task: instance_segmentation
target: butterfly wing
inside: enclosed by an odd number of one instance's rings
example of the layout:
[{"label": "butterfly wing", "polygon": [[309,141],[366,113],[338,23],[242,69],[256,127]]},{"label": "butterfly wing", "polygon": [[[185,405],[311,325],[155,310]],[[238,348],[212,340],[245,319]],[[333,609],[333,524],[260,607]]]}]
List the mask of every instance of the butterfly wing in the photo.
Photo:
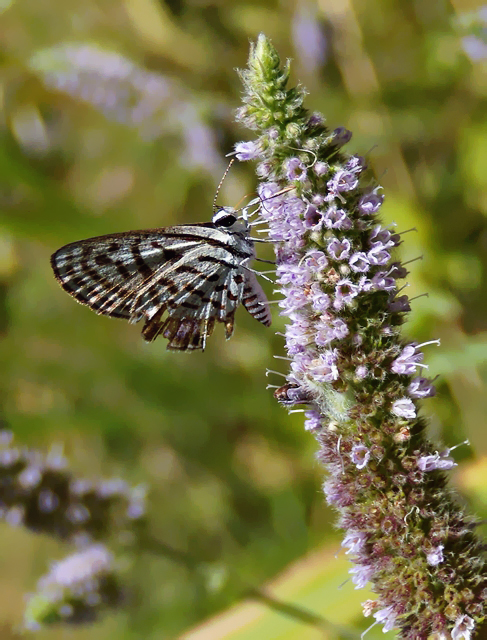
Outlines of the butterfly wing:
[{"label": "butterfly wing", "polygon": [[186,253],[180,260],[166,268],[162,268],[155,276],[146,290],[140,293],[134,304],[134,311],[145,316],[146,320],[142,334],[147,341],[153,341],[158,335],[162,335],[169,340],[168,348],[176,350],[204,349],[207,337],[211,335],[216,321],[224,323],[227,340],[233,333],[235,311],[242,299],[244,284],[243,268],[225,260],[225,256],[205,245],[201,245]]},{"label": "butterfly wing", "polygon": [[149,281],[160,266],[180,258],[181,253],[176,242],[172,251],[169,243],[161,243],[161,229],[151,231],[137,231],[124,234],[113,234],[92,238],[66,245],[54,253],[51,258],[51,264],[56,278],[62,287],[79,302],[88,306],[100,314],[133,320],[131,309],[136,292],[145,282]]},{"label": "butterfly wing", "polygon": [[227,338],[232,335],[235,311],[242,298],[245,279],[243,265],[251,256],[235,255],[225,233],[213,230],[209,224],[196,225],[183,225],[161,229],[114,234],[73,243],[58,250],[50,260],[57,280],[69,294],[98,313],[135,322],[145,319],[142,335],[149,342],[161,334],[169,340],[168,348],[178,350],[203,349],[217,321],[225,324]]}]

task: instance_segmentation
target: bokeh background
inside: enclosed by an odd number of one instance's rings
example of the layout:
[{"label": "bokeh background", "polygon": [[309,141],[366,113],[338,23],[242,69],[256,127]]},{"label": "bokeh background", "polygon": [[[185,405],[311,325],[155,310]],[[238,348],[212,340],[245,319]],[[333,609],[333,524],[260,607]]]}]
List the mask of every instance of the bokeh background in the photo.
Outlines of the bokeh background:
[{"label": "bokeh background", "polygon": [[[76,303],[57,286],[49,266],[49,255],[63,244],[94,235],[210,219],[214,192],[235,141],[251,137],[232,121],[242,91],[235,68],[245,66],[249,41],[265,30],[284,58],[293,57],[292,78],[308,87],[308,108],[324,112],[330,127],[345,126],[355,134],[347,150],[367,155],[385,191],[384,219],[409,232],[398,253],[411,262],[408,294],[416,298],[405,332],[418,342],[440,338],[442,347],[428,346],[425,359],[437,380],[438,396],[425,402],[424,412],[431,417],[431,437],[450,446],[470,440],[455,452],[459,465],[450,475],[461,502],[484,519],[487,515],[487,280],[487,75],[486,12],[470,17],[481,5],[461,0],[430,2],[395,0],[82,0],[0,0],[0,252],[1,410],[18,443],[43,450],[62,446],[74,473],[88,478],[117,477],[148,486],[147,525],[152,541],[114,550],[122,557],[128,597],[124,605],[88,627],[53,627],[35,634],[39,638],[84,640],[180,638],[203,640],[357,638],[367,626],[359,604],[371,595],[346,582],[349,565],[320,490],[322,477],[313,436],[304,432],[302,414],[288,415],[267,390],[266,368],[284,370],[285,363],[272,357],[281,354],[283,321],[275,306],[273,330],[264,329],[241,308],[234,337],[227,343],[219,326],[204,353],[184,354],[166,352],[163,338],[146,346],[137,327],[92,313]],[[19,638],[25,597],[52,562],[72,550],[64,543],[0,523],[0,640]],[[223,186],[219,202],[233,205],[256,188],[251,165],[233,167]],[[366,638],[385,637],[377,626]]]}]

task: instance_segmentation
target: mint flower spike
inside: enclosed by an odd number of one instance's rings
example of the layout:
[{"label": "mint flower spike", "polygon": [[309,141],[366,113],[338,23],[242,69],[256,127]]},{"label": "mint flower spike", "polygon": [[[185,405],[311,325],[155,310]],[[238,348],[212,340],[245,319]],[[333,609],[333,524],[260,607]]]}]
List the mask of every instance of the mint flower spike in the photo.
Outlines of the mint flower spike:
[{"label": "mint flower spike", "polygon": [[116,574],[116,569],[112,553],[102,544],[94,544],[70,555],[58,562],[53,564],[48,574],[38,581],[37,591],[29,596],[24,617],[24,630],[35,631],[39,630],[45,625],[61,622],[75,624],[95,622],[101,611],[120,605],[123,600],[123,593]]},{"label": "mint flower spike", "polygon": [[90,541],[105,539],[109,537],[114,527],[129,532],[145,514],[145,489],[142,485],[131,487],[121,477],[94,482],[73,475],[65,458],[56,451],[44,454],[36,450],[13,446],[13,435],[8,431],[0,429],[0,519],[14,526],[22,526],[34,532],[47,534],[59,539],[83,545]]},{"label": "mint flower spike", "polygon": [[401,638],[470,639],[479,634],[487,612],[487,570],[482,544],[474,535],[475,520],[464,513],[447,487],[444,472],[456,465],[448,449],[440,453],[425,437],[426,420],[420,416],[420,401],[435,394],[433,382],[424,376],[423,345],[403,341],[399,331],[410,308],[408,296],[400,295],[398,282],[408,271],[391,257],[401,238],[382,226],[377,216],[384,199],[380,188],[369,175],[364,157],[346,154],[342,149],[351,136],[343,127],[330,132],[321,114],[309,114],[303,105],[305,91],[300,87],[288,89],[289,62],[282,67],[276,50],[263,34],[251,48],[248,66],[241,74],[245,91],[237,119],[257,134],[253,144],[237,145],[236,151],[245,159],[256,158],[259,179],[260,218],[268,222],[268,237],[276,243],[277,278],[283,298],[280,302],[281,314],[289,318],[284,337],[290,366],[285,383],[273,393],[288,410],[300,404],[305,410],[305,427],[314,434],[320,445],[319,457],[329,473],[323,489],[328,502],[337,509],[346,547],[355,565],[351,572],[356,589],[370,582],[378,599],[364,603],[364,611],[386,630],[397,629]]}]

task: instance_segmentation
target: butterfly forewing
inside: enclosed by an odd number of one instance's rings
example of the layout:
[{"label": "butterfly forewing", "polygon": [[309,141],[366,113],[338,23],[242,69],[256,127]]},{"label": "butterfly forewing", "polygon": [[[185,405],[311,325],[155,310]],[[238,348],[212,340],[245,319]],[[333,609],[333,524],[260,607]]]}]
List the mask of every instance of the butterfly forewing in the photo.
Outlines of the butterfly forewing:
[{"label": "butterfly forewing", "polygon": [[223,229],[212,223],[204,223],[102,236],[66,245],[53,254],[51,262],[56,277],[63,288],[80,302],[88,306],[98,313],[135,322],[145,319],[142,335],[149,342],[162,335],[169,340],[168,348],[180,350],[203,349],[216,321],[224,323],[227,339],[232,335],[235,310],[241,301],[253,316],[267,326],[271,323],[267,299],[253,273],[248,270],[247,264],[254,256],[253,244],[245,225],[237,223],[229,229]]}]

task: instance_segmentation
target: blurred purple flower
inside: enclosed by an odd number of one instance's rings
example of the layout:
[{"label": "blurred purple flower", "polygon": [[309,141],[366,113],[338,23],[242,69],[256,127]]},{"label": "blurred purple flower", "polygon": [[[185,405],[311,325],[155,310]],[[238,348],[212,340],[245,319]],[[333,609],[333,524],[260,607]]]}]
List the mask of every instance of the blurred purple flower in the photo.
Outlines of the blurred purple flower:
[{"label": "blurred purple flower", "polygon": [[220,176],[223,166],[214,134],[196,107],[197,101],[174,81],[154,72],[142,68],[118,52],[106,50],[91,44],[82,45],[66,44],[38,51],[30,60],[31,69],[41,74],[46,85],[91,105],[107,118],[137,130],[144,139],[154,140],[168,132],[178,130],[186,144],[183,161],[192,166],[206,170],[214,176]]},{"label": "blurred purple flower", "polygon": [[327,52],[327,40],[325,36],[324,31],[316,16],[316,8],[310,3],[300,2],[296,4],[296,10],[293,17],[292,26],[292,38],[294,47],[297,53],[297,56],[306,72],[311,73],[317,73],[325,63]]}]

